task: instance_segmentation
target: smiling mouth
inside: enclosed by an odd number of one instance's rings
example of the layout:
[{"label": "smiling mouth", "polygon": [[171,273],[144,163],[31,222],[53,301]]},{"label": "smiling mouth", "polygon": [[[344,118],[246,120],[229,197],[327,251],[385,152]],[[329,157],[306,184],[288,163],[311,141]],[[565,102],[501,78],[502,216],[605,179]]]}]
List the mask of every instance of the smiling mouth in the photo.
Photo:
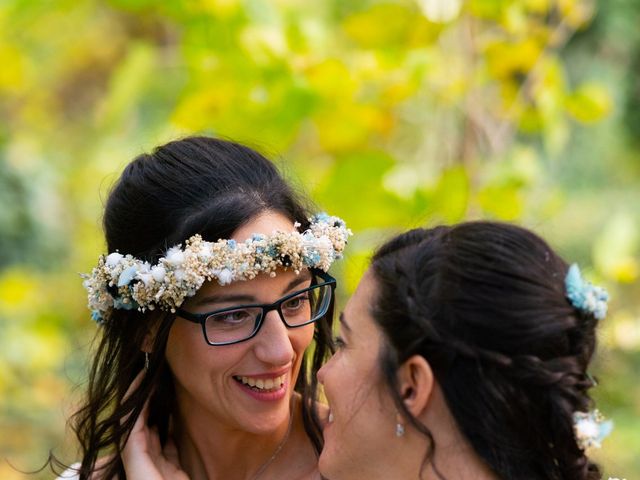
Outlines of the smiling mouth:
[{"label": "smiling mouth", "polygon": [[265,379],[242,376],[233,376],[234,380],[255,391],[264,393],[267,392],[272,392],[280,390],[284,385],[286,378],[286,374],[285,374],[278,377]]}]

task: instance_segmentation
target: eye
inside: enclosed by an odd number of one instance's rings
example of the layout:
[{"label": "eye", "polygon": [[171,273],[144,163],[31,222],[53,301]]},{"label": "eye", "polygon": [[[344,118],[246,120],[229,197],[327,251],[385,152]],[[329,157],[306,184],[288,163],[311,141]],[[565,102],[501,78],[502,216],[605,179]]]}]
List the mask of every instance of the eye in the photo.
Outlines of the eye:
[{"label": "eye", "polygon": [[224,312],[212,315],[206,320],[220,326],[230,326],[239,325],[253,319],[254,315],[252,315],[250,311],[239,309],[241,310],[236,310]]},{"label": "eye", "polygon": [[308,292],[292,298],[288,300],[282,304],[282,308],[290,311],[294,311],[302,309],[309,300]]},{"label": "eye", "polygon": [[346,345],[346,344],[343,338],[339,336],[335,336],[333,342],[337,349],[343,349]]}]

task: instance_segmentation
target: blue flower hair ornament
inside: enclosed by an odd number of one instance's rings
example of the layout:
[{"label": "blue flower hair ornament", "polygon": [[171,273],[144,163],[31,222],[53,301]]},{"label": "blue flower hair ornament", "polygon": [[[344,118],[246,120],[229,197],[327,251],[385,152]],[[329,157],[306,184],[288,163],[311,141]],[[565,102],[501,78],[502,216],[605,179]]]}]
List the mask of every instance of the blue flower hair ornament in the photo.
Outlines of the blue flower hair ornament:
[{"label": "blue flower hair ornament", "polygon": [[603,287],[595,286],[583,278],[578,265],[575,263],[571,265],[565,278],[566,297],[575,308],[583,312],[591,314],[598,320],[602,320],[607,315],[607,304],[609,297],[607,292]]}]

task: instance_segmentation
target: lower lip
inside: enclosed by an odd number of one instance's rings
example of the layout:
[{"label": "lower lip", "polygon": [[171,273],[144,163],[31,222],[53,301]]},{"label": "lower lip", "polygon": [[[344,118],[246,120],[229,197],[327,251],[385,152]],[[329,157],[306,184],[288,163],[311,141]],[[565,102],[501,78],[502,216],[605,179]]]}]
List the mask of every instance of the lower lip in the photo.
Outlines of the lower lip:
[{"label": "lower lip", "polygon": [[277,390],[267,392],[263,392],[257,391],[250,387],[234,379],[233,381],[236,383],[241,390],[253,398],[260,401],[269,402],[277,401],[282,399],[286,396],[287,392],[287,382],[283,383]]}]

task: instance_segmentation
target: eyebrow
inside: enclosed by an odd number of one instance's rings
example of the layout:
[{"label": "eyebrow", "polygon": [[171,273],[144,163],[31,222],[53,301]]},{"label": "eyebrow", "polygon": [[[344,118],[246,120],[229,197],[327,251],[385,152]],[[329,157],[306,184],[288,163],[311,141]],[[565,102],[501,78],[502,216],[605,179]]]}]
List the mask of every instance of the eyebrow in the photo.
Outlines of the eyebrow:
[{"label": "eyebrow", "polygon": [[345,317],[344,312],[341,312],[339,316],[339,321],[341,325],[347,332],[351,332],[351,328],[346,321]]},{"label": "eyebrow", "polygon": [[[208,296],[206,296],[195,302],[195,306],[198,306],[215,303],[230,302],[256,302],[255,296],[249,294],[240,293],[236,294],[215,294]],[[290,282],[287,285],[282,291],[282,295],[284,295],[295,287],[306,281],[311,280],[311,273],[307,270],[298,275]]]}]

